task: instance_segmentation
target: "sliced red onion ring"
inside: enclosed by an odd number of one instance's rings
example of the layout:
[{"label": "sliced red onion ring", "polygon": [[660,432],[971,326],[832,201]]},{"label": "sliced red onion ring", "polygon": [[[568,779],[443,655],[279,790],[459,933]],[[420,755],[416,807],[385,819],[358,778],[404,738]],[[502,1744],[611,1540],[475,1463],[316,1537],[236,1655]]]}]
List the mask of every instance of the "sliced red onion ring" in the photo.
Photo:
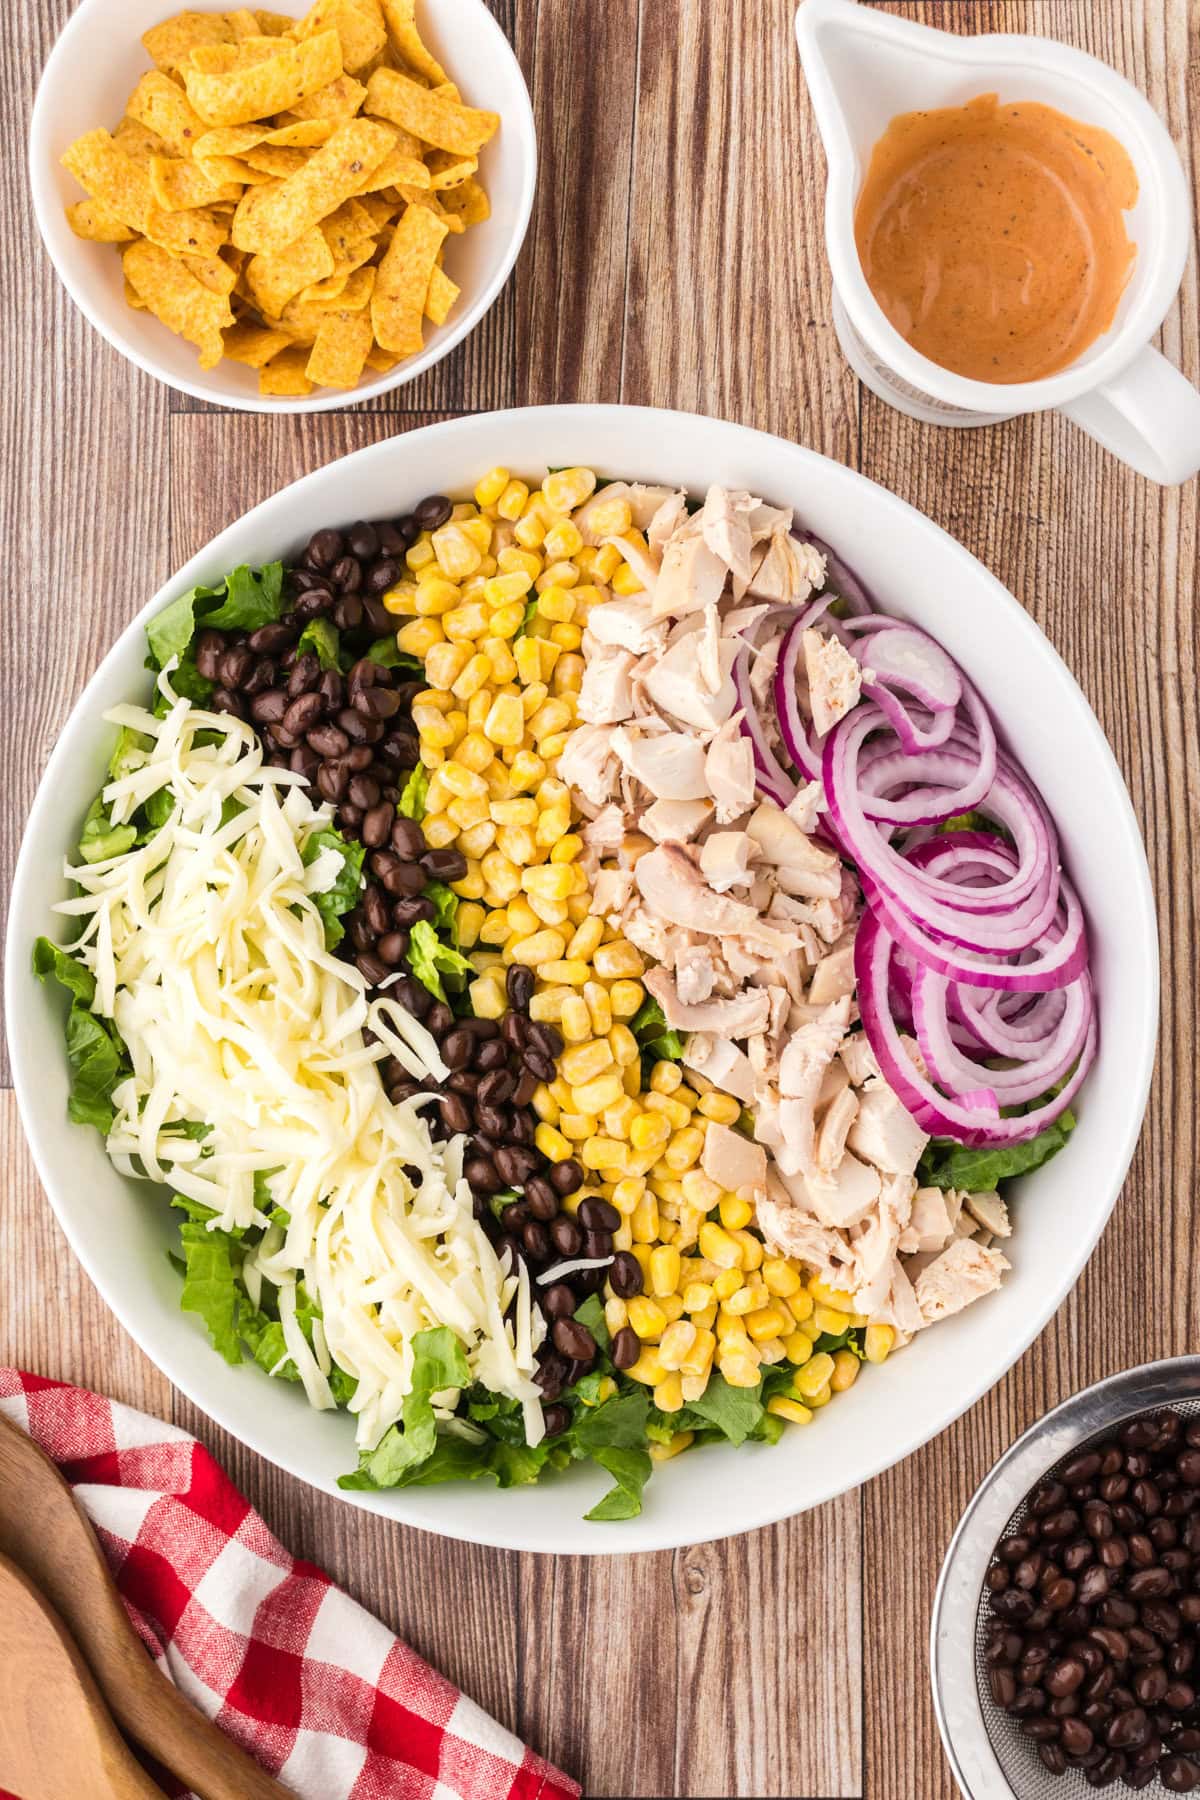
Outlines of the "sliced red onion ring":
[{"label": "sliced red onion ring", "polygon": [[971,1089],[989,1083],[1005,1105],[1021,1104],[1041,1097],[1069,1072],[1081,1050],[1092,1015],[1091,986],[1086,971],[1066,992],[1068,1002],[1059,1027],[1042,1054],[1011,1068],[991,1069],[965,1056],[953,1041],[948,1012],[949,982],[926,968],[920,971],[912,985],[912,1015],[917,1039],[929,1072],[945,1090],[960,1093],[964,1106]]},{"label": "sliced red onion ring", "polygon": [[960,672],[945,652],[933,639],[912,627],[896,626],[890,630],[881,630],[871,635],[869,649],[864,650],[864,690],[870,694],[876,686],[892,692],[898,688],[932,712],[956,708],[964,691]]}]

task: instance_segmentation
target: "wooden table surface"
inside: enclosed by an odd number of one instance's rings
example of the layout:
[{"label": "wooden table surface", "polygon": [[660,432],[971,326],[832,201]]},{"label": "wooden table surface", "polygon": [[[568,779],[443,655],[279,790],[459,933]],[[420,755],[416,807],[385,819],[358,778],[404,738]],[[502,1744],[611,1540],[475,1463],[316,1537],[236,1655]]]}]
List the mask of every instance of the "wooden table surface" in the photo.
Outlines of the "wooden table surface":
[{"label": "wooden table surface", "polygon": [[[1052,415],[959,434],[912,423],[861,390],[837,352],[822,234],[824,163],[795,51],[790,0],[490,0],[529,79],[540,137],[541,171],[532,229],[512,281],[481,329],[431,373],[379,403],[316,416],[267,418],[207,410],[139,375],[92,331],[58,285],[35,237],[22,146],[36,78],[71,0],[15,0],[1,67],[5,257],[0,489],[8,565],[0,761],[5,888],[36,781],[79,688],[113,638],[171,571],[235,517],[300,474],[368,443],[454,413],[550,401],[623,401],[693,409],[779,433],[860,469],[946,526],[1017,594],[1075,671],[1114,746],[1145,834],[1159,905],[1165,975],[1159,1069],[1140,1149],[1114,1218],[1072,1297],[1016,1368],[952,1430],[870,1485],[802,1518],[728,1542],[608,1561],[493,1553],[401,1529],[310,1491],[237,1446],[180,1397],[121,1330],[74,1262],[38,1186],[8,1087],[0,1095],[0,1359],[99,1388],[196,1431],[296,1552],[314,1559],[497,1716],[601,1796],[736,1795],[936,1800],[953,1795],[928,1700],[925,1643],[933,1583],[947,1539],[970,1491],[1016,1434],[1064,1395],[1127,1364],[1197,1348],[1200,1307],[1193,1206],[1199,1152],[1195,1090],[1197,878],[1197,484],[1166,492],[1132,475]],[[1087,47],[1131,77],[1165,120],[1196,187],[1200,174],[1200,0],[905,0],[886,8],[954,31],[1035,31]],[[1165,354],[1200,378],[1196,258],[1160,336]]]}]

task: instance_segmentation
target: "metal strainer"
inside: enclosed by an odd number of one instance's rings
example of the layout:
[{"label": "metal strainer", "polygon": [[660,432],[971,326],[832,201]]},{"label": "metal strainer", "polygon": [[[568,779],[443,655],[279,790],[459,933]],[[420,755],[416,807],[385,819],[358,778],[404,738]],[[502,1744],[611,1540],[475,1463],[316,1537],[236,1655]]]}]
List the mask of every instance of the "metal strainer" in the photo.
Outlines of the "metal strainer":
[{"label": "metal strainer", "polygon": [[[934,1704],[942,1740],[960,1790],[967,1800],[1081,1800],[1094,1792],[1078,1770],[1052,1776],[1039,1761],[1036,1747],[991,1699],[983,1655],[985,1636],[984,1577],[998,1539],[1024,1515],[1026,1495],[1072,1453],[1139,1413],[1171,1406],[1187,1417],[1200,1413],[1200,1355],[1148,1363],[1077,1393],[1032,1426],[998,1462],[973,1496],[950,1542],[935,1595],[931,1631],[930,1657]],[[1141,1792],[1152,1797],[1167,1795],[1157,1780]]]}]

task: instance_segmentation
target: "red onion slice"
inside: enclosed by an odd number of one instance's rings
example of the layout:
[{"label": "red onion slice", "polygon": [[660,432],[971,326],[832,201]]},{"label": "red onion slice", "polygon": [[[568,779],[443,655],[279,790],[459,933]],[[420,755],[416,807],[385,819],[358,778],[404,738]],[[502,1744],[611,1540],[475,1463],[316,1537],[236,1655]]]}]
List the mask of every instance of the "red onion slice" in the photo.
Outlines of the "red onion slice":
[{"label": "red onion slice", "polygon": [[862,653],[864,662],[864,689],[870,693],[875,685],[893,692],[898,688],[930,711],[954,709],[962,696],[964,685],[959,670],[946,653],[933,639],[912,627],[896,626],[890,630],[879,630],[871,635],[869,645]]}]

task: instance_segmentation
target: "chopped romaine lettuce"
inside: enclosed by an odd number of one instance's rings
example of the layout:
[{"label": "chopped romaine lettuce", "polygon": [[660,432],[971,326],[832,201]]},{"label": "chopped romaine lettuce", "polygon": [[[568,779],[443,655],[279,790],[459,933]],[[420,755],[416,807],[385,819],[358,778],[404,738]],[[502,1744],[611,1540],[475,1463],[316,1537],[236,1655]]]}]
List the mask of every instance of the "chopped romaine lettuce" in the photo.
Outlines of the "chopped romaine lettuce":
[{"label": "chopped romaine lettuce", "polygon": [[425,816],[425,801],[429,783],[429,773],[422,764],[418,764],[412,771],[400,794],[398,809],[405,816],[419,822]]},{"label": "chopped romaine lettuce", "polygon": [[123,854],[134,846],[138,835],[136,825],[113,826],[99,796],[93,802],[85,818],[79,841],[79,854],[82,861],[89,864],[105,861]]},{"label": "chopped romaine lettuce", "polygon": [[345,933],[340,917],[356,905],[363,880],[365,846],[357,842],[349,842],[332,826],[313,832],[305,844],[302,855],[305,866],[311,865],[322,852],[333,849],[342,857],[342,869],[332,887],[311,896],[324,924],[326,947],[331,950],[337,947]]},{"label": "chopped romaine lettuce", "polygon": [[33,970],[41,980],[56,979],[72,996],[65,1029],[68,1062],[71,1074],[68,1115],[74,1122],[92,1125],[106,1135],[113,1125],[114,1113],[111,1098],[115,1086],[131,1069],[127,1050],[115,1026],[90,1011],[95,985],[90,971],[43,936],[34,943]]},{"label": "chopped romaine lettuce", "polygon": [[423,920],[417,922],[410,931],[408,962],[413,974],[439,1000],[446,1001],[443,975],[457,991],[475,974],[474,968],[466,957],[438,937],[432,923]]},{"label": "chopped romaine lettuce", "polygon": [[296,647],[298,656],[310,652],[315,653],[323,670],[340,670],[341,666],[339,655],[339,632],[330,620],[322,616],[318,616],[307,623],[298,640]]},{"label": "chopped romaine lettuce", "polygon": [[994,1191],[1000,1183],[1037,1169],[1064,1147],[1075,1124],[1074,1114],[1068,1109],[1033,1138],[1021,1143],[992,1148],[969,1148],[944,1140],[931,1140],[923,1153],[916,1172],[919,1185],[981,1193]]}]

